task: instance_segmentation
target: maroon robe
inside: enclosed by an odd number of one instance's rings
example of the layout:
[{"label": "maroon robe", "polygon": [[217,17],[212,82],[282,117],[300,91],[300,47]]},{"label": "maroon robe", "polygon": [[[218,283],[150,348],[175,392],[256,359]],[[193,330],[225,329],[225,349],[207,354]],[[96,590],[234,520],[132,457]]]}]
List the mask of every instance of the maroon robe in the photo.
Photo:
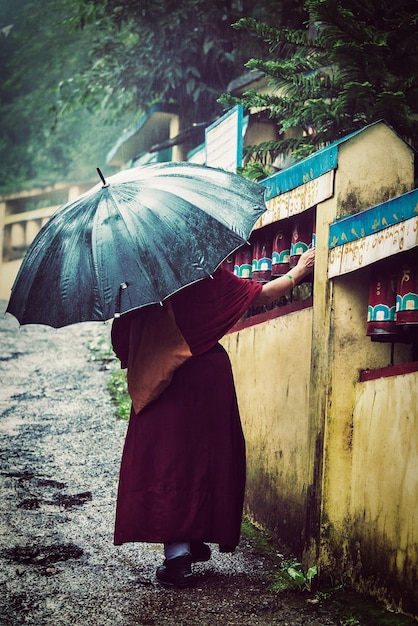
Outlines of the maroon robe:
[{"label": "maroon robe", "polygon": [[[132,541],[156,543],[202,541],[217,543],[233,551],[239,540],[245,485],[245,447],[229,356],[217,341],[234,325],[260,292],[261,284],[239,278],[221,268],[213,276],[184,289],[169,298],[176,323],[193,355],[175,370],[170,383],[159,395],[136,414],[132,409],[122,457],[118,492],[114,541],[116,545]],[[141,324],[141,310],[121,317],[113,323],[112,336],[115,351],[123,364],[128,362],[128,337],[130,324]]]}]

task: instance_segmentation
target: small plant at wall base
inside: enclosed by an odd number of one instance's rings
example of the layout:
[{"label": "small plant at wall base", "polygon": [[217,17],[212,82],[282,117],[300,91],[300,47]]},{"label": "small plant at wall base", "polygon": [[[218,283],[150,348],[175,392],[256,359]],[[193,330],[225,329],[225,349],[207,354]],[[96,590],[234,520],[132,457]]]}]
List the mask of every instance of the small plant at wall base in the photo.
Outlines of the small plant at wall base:
[{"label": "small plant at wall base", "polygon": [[356,617],[349,617],[344,620],[344,622],[342,622],[342,626],[359,626],[360,624],[360,623]]},{"label": "small plant at wall base", "polygon": [[317,565],[311,567],[304,573],[301,568],[301,564],[294,560],[288,561],[284,560],[281,564],[279,571],[275,573],[274,581],[271,587],[272,591],[279,592],[291,590],[311,591],[313,578],[317,575]]},{"label": "small plant at wall base", "polygon": [[113,372],[108,382],[107,387],[113,402],[116,407],[116,414],[119,419],[129,419],[131,406],[131,400],[127,389],[126,372],[123,370],[118,370]]},{"label": "small plant at wall base", "polygon": [[[130,414],[131,402],[127,387],[126,371],[118,369],[112,372],[107,384],[107,389],[116,408],[116,416],[121,419],[129,419]],[[113,365],[118,362],[113,351],[112,347],[107,340],[100,338],[89,343],[89,348],[92,353],[92,361],[101,363],[101,370],[113,369]]]}]

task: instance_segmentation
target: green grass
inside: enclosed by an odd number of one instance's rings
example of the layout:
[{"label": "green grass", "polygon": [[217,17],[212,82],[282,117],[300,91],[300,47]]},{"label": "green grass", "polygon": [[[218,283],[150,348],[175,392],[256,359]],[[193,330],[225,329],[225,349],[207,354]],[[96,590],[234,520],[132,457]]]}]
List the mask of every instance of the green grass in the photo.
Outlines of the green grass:
[{"label": "green grass", "polygon": [[129,419],[131,407],[131,400],[128,393],[127,387],[126,374],[126,370],[117,370],[112,373],[107,385],[107,389],[116,408],[116,414],[118,418],[127,420]]},{"label": "green grass", "polygon": [[88,346],[92,353],[92,361],[100,363],[101,369],[108,370],[112,370],[107,385],[107,389],[116,408],[116,416],[121,419],[129,420],[131,405],[131,400],[128,393],[126,375],[126,370],[116,369],[116,364],[119,362],[114,353],[112,347],[106,339],[101,338],[93,340]]}]

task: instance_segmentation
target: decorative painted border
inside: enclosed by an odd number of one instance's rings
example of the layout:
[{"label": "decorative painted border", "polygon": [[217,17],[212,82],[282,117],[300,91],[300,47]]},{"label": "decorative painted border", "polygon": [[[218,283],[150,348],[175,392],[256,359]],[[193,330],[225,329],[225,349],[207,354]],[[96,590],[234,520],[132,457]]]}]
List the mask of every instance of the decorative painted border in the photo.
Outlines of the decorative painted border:
[{"label": "decorative painted border", "polygon": [[418,215],[406,220],[398,222],[388,227],[367,236],[362,237],[344,244],[333,247],[329,250],[328,263],[328,277],[330,278],[356,270],[382,259],[418,246]]},{"label": "decorative painted border", "polygon": [[332,145],[317,152],[297,163],[260,182],[260,184],[266,187],[265,197],[267,201],[280,195],[302,186],[330,171],[336,169],[338,160],[338,145],[332,144]]},{"label": "decorative painted border", "polygon": [[330,226],[329,241],[329,249],[355,241],[404,222],[418,215],[418,188],[393,199],[361,212],[340,219]]},{"label": "decorative painted border", "polygon": [[329,198],[333,195],[333,188],[335,172],[331,171],[294,189],[266,201],[267,211],[260,217],[255,226],[256,229],[303,212],[321,202]]},{"label": "decorative painted border", "polygon": [[265,186],[265,197],[267,212],[260,218],[254,228],[257,229],[279,220],[285,219],[302,212],[331,197],[334,192],[333,188],[335,172],[338,166],[339,146],[374,125],[381,123],[384,120],[379,120],[344,137],[321,149],[299,162],[261,181],[260,185]]}]

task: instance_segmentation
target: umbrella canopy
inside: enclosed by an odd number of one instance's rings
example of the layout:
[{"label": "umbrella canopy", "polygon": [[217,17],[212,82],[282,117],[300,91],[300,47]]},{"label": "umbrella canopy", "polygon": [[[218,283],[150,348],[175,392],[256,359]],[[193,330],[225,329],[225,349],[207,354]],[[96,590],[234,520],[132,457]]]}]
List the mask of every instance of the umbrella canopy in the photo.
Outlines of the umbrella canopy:
[{"label": "umbrella canopy", "polygon": [[169,162],[125,170],[105,180],[99,171],[103,181],[77,199],[61,207],[40,231],[28,250],[13,286],[7,309],[22,324],[45,324],[56,328],[84,321],[104,321],[139,307],[160,302],[180,289],[212,274],[227,256],[247,241],[255,222],[266,209],[264,201],[264,188],[235,174],[199,165]]}]

